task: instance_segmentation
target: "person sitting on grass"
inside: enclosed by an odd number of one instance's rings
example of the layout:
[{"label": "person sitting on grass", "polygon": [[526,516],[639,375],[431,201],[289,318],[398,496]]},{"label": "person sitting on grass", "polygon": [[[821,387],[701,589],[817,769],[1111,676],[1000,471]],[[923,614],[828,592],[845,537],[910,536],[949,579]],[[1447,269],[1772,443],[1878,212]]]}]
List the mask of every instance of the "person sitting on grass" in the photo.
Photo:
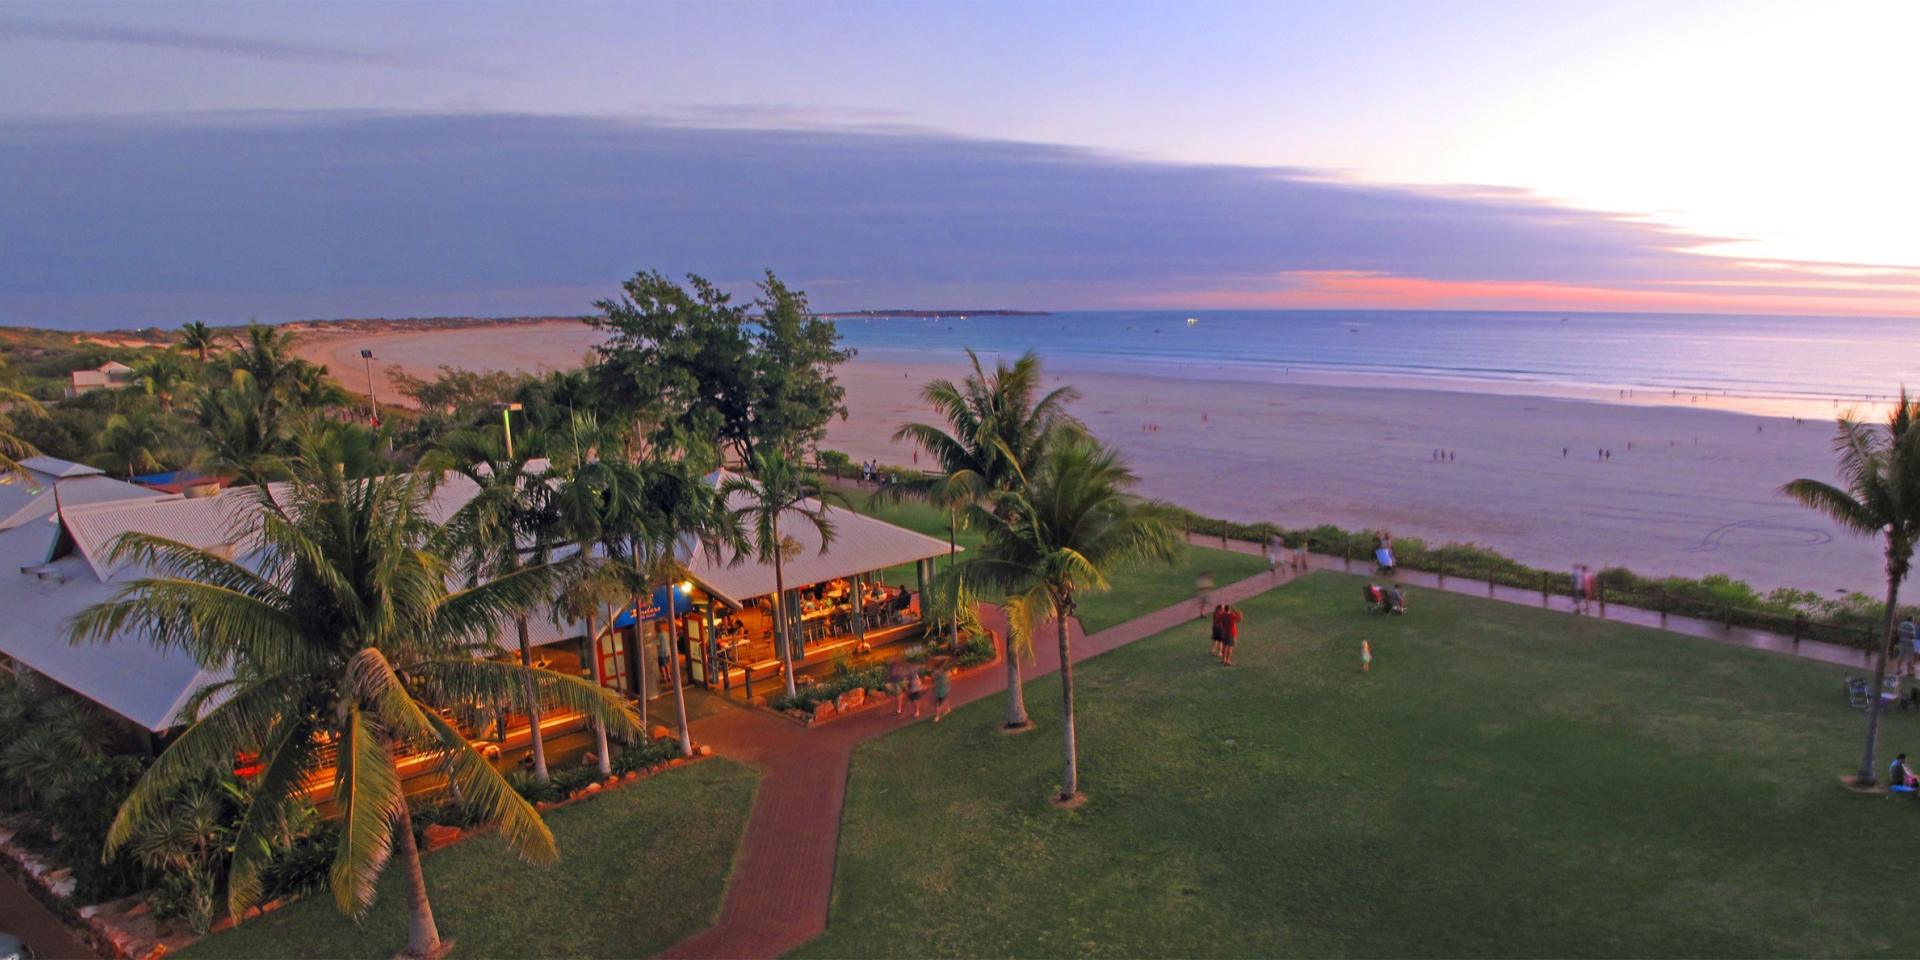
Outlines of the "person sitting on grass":
[{"label": "person sitting on grass", "polygon": [[1368,583],[1365,587],[1363,593],[1368,612],[1377,612],[1384,603],[1384,593],[1378,584]]},{"label": "person sitting on grass", "polygon": [[1907,763],[1907,755],[1901,752],[1889,765],[1888,777],[1890,786],[1895,790],[1910,791],[1914,790],[1917,784],[1917,778]]},{"label": "person sitting on grass", "polygon": [[1398,585],[1390,584],[1385,587],[1383,599],[1382,612],[1390,614],[1405,614],[1405,597]]}]

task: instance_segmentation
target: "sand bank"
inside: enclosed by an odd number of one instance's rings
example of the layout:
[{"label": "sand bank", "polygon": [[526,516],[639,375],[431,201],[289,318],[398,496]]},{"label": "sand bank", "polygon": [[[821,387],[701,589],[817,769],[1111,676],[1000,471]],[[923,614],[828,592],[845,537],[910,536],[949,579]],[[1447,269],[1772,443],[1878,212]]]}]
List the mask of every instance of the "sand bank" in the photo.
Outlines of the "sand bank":
[{"label": "sand bank", "polygon": [[[1141,479],[1141,491],[1214,516],[1299,526],[1330,522],[1349,527],[1383,527],[1402,535],[1481,543],[1538,566],[1625,565],[1648,575],[1728,574],[1763,587],[1880,590],[1876,548],[1777,495],[1779,484],[1798,476],[1832,477],[1831,424],[1690,407],[1363,385],[1207,380],[1190,370],[1176,376],[1079,371],[1049,375],[1050,385],[1072,383],[1085,395],[1074,410],[1100,436],[1125,452]],[[400,331],[303,342],[302,354],[328,365],[350,389],[365,389],[359,349],[375,350],[377,384],[387,400],[387,367],[430,376],[438,366],[535,370],[572,366],[597,340],[593,330],[576,323],[413,333]],[[910,465],[915,452],[889,440],[900,422],[933,419],[917,394],[930,377],[961,375],[961,364],[914,362],[860,357],[841,369],[851,416],[830,428],[829,445],[854,456]],[[1450,463],[1433,460],[1436,448],[1455,453]]]}]

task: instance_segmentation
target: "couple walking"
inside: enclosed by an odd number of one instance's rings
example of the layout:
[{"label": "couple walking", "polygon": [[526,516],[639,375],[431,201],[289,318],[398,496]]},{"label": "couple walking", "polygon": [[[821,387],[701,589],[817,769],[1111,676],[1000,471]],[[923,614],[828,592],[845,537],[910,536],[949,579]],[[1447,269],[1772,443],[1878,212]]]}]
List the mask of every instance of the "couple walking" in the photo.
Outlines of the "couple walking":
[{"label": "couple walking", "polygon": [[1222,604],[1215,607],[1212,614],[1212,654],[1221,660],[1222,665],[1233,666],[1233,649],[1236,643],[1239,626],[1243,618],[1242,613],[1230,605]]},{"label": "couple walking", "polygon": [[912,709],[911,718],[916,719],[920,716],[922,699],[930,688],[934,699],[933,722],[937,723],[949,712],[950,682],[949,669],[944,660],[936,660],[930,673],[910,663],[904,657],[892,661],[889,666],[889,685],[895,697],[895,716],[903,716],[906,705],[911,704]]}]

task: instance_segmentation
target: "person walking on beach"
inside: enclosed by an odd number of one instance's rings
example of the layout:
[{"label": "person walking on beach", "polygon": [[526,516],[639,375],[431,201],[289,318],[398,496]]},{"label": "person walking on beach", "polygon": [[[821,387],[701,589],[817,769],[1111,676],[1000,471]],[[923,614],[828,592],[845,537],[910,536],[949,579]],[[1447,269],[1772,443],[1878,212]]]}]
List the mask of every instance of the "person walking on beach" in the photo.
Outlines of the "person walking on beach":
[{"label": "person walking on beach", "polygon": [[1241,613],[1231,605],[1223,606],[1223,614],[1221,618],[1221,663],[1226,666],[1233,666],[1233,650],[1237,640],[1238,627],[1243,618]]},{"label": "person walking on beach", "polygon": [[950,711],[949,703],[950,689],[950,677],[946,664],[942,663],[934,668],[932,680],[934,703],[933,723],[938,723],[944,715]]}]

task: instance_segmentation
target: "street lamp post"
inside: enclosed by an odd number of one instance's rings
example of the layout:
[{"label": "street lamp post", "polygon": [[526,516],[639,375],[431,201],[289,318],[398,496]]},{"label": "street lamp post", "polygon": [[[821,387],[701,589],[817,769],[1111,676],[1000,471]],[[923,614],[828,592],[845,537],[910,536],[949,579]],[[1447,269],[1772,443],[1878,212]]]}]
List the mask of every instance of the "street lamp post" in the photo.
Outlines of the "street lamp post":
[{"label": "street lamp post", "polygon": [[373,355],[371,349],[361,349],[360,354],[366,367],[367,387],[371,412],[371,422],[377,426],[379,422],[379,416],[374,381],[371,369],[371,362]]},{"label": "street lamp post", "polygon": [[523,404],[515,401],[495,404],[502,412],[505,441],[506,456],[511,461],[514,457],[513,441],[511,429],[510,412],[523,410]]}]

